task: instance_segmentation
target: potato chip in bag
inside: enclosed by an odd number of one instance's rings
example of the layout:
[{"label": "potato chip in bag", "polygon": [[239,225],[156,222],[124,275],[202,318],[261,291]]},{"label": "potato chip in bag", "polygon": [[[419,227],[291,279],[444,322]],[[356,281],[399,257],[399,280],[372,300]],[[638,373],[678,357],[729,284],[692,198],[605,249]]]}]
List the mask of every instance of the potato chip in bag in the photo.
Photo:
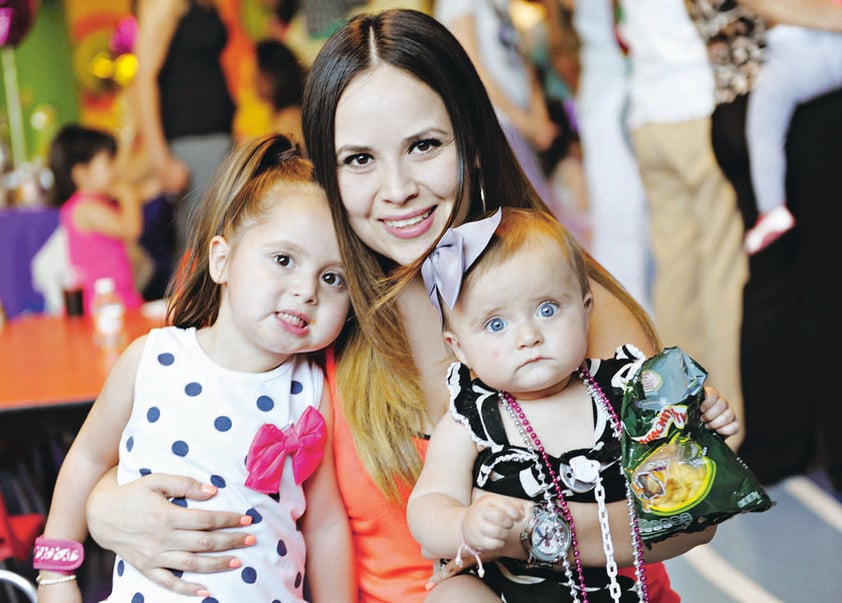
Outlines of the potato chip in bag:
[{"label": "potato chip in bag", "polygon": [[774,504],[759,482],[742,460],[726,445],[722,436],[708,429],[702,421],[700,407],[705,395],[703,388],[708,373],[678,347],[672,347],[645,361],[626,387],[621,415],[623,425],[622,452],[623,467],[633,494],[643,542],[657,542],[680,532],[700,531],[740,513],[765,511]]}]

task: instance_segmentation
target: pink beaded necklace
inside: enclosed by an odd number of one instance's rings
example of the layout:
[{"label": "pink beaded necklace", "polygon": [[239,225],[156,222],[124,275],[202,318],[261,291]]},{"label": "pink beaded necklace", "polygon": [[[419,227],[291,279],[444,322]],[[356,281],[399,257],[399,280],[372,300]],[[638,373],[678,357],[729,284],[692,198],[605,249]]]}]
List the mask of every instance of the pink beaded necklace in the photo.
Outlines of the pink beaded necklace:
[{"label": "pink beaded necklace", "polygon": [[[586,588],[574,522],[565,498],[559,477],[552,466],[544,446],[519,404],[508,392],[499,391],[501,402],[530,450],[539,454],[544,466],[549,473],[556,499],[555,503],[569,527],[577,574],[577,582],[582,595],[583,603],[588,603]],[[640,601],[648,602],[648,592],[643,561],[642,542],[630,487],[626,478],[625,483],[632,538],[635,571]],[[604,507],[604,488],[602,488],[601,477],[597,471],[595,489],[600,507],[600,520],[607,565],[607,573],[611,579],[610,590],[613,600],[619,601],[621,593],[616,579],[617,567],[613,557],[613,545],[608,531],[607,512]],[[622,433],[622,425],[614,410],[603,391],[583,364],[579,369],[578,375],[587,388],[590,396],[609,416],[613,434],[619,441]],[[565,557],[564,568],[571,585],[571,595],[574,601],[578,601],[577,593],[572,586],[572,575],[569,565]]]}]

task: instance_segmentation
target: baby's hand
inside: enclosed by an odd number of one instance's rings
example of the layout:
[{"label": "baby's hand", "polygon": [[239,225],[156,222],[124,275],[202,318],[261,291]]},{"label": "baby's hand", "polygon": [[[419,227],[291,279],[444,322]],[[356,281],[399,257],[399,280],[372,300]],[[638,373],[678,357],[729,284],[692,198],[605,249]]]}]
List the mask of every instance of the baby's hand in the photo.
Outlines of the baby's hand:
[{"label": "baby's hand", "polygon": [[507,533],[524,518],[524,509],[522,504],[509,498],[491,494],[486,494],[473,502],[464,516],[462,526],[464,541],[471,547],[480,551],[491,552],[501,548],[505,545]]},{"label": "baby's hand", "polygon": [[718,433],[726,438],[740,432],[740,424],[736,417],[736,414],[729,404],[719,393],[715,388],[706,385],[705,390],[706,396],[700,406],[703,420],[707,428]]}]

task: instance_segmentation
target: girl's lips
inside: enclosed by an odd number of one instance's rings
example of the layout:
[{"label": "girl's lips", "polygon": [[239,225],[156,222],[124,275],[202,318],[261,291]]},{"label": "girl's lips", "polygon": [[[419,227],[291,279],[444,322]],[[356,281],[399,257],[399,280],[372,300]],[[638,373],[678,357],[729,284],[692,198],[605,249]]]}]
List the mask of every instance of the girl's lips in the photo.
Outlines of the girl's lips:
[{"label": "girl's lips", "polygon": [[383,219],[381,220],[388,232],[395,237],[403,239],[410,239],[415,238],[424,234],[432,227],[435,210],[435,206],[412,215],[398,219]]},{"label": "girl's lips", "polygon": [[276,314],[279,322],[282,328],[292,334],[297,336],[301,336],[307,333],[309,329],[309,322],[306,316],[299,313],[288,311],[281,311]]}]

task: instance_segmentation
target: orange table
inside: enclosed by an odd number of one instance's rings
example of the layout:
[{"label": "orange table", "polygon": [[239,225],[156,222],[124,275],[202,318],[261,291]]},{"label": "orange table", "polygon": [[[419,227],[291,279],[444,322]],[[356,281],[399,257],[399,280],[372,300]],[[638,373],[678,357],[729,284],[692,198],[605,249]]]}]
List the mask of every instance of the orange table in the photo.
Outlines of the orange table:
[{"label": "orange table", "polygon": [[[73,318],[38,314],[21,316],[6,323],[0,331],[0,422],[4,422],[10,412],[79,405],[88,406],[97,397],[112,364],[121,350],[105,350],[95,345],[93,323],[90,317]],[[139,311],[127,312],[125,323],[126,343],[162,324],[160,319],[147,318]]]},{"label": "orange table", "polygon": [[[20,484],[20,491],[25,492],[34,509],[45,512],[66,447],[77,432],[104,383],[111,366],[121,350],[104,350],[95,345],[92,319],[30,314],[17,317],[7,322],[0,330],[0,465],[4,469],[0,477]],[[163,320],[146,318],[138,310],[125,314],[125,344],[161,324]]]}]

